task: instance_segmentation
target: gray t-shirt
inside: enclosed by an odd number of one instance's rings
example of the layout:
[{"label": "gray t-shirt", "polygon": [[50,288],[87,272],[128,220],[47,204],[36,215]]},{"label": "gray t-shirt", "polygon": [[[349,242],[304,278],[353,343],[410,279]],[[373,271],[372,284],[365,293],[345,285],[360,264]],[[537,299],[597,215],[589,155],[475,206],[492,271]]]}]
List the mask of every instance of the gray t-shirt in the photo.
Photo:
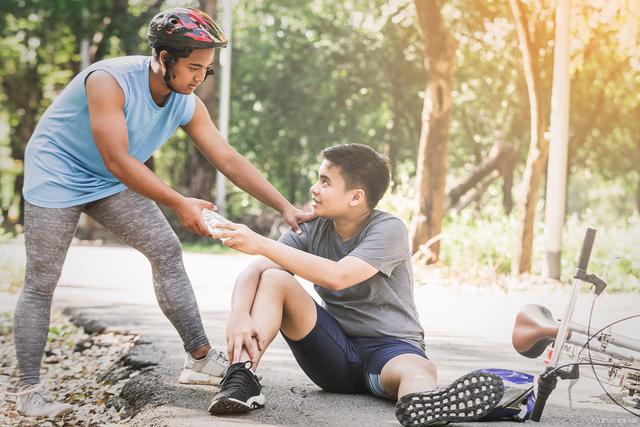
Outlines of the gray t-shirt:
[{"label": "gray t-shirt", "polygon": [[369,279],[340,291],[331,291],[315,284],[315,289],[324,302],[323,306],[339,323],[347,335],[370,337],[391,336],[413,343],[424,349],[424,331],[419,321],[413,294],[413,280],[407,228],[399,218],[385,212],[373,210],[360,232],[349,241],[343,242],[335,230],[332,220],[325,218],[320,218],[301,224],[302,234],[298,235],[290,230],[279,239],[284,244],[327,259],[338,261],[347,256],[358,257],[377,269],[377,273]]}]

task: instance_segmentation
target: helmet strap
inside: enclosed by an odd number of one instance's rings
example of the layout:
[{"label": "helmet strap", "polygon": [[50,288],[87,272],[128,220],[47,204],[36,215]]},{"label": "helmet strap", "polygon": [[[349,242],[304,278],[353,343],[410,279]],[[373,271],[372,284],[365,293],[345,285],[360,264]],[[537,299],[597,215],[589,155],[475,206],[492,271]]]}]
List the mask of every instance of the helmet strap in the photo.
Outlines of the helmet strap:
[{"label": "helmet strap", "polygon": [[174,63],[175,65],[176,60],[173,56],[167,52],[167,53],[163,62],[165,66],[165,70],[163,74],[163,79],[166,85],[171,91],[176,92],[176,91],[171,84],[170,81],[174,76],[173,69]]}]

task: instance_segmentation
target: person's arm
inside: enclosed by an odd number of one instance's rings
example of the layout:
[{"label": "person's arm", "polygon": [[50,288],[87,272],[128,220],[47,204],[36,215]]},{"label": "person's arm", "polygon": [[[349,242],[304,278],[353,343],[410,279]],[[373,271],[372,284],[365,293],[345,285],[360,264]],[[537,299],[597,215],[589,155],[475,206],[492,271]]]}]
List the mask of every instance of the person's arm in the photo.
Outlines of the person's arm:
[{"label": "person's arm", "polygon": [[189,123],[182,127],[207,160],[233,182],[237,186],[262,202],[273,208],[282,214],[286,222],[291,226],[294,231],[299,232],[298,223],[312,219],[315,215],[308,213],[304,213],[295,207],[267,181],[249,161],[230,146],[214,125],[204,104],[197,96],[194,116]]},{"label": "person's arm", "polygon": [[243,348],[247,349],[251,362],[255,361],[258,355],[258,350],[264,350],[264,340],[250,315],[251,310],[261,275],[265,271],[271,269],[280,269],[281,267],[265,257],[260,257],[248,265],[237,277],[232,296],[231,311],[227,324],[226,335],[228,357],[232,364],[238,362]]},{"label": "person's arm", "polygon": [[288,271],[329,290],[338,291],[355,285],[364,281],[378,273],[377,269],[365,261],[355,256],[347,256],[338,261],[334,261],[311,254],[259,235],[251,230],[246,225],[232,223],[230,224],[222,224],[218,227],[226,230],[220,233],[214,233],[213,237],[226,239],[222,244],[245,253],[262,255]]},{"label": "person's arm", "polygon": [[128,131],[124,114],[124,93],[114,78],[106,71],[96,70],[86,80],[86,89],[91,128],[96,145],[108,171],[129,188],[138,193],[159,203],[174,209],[182,224],[196,234],[204,236],[210,236],[201,214],[201,208],[214,208],[212,203],[198,199],[186,198],[165,184],[148,168],[141,162],[128,154]]}]

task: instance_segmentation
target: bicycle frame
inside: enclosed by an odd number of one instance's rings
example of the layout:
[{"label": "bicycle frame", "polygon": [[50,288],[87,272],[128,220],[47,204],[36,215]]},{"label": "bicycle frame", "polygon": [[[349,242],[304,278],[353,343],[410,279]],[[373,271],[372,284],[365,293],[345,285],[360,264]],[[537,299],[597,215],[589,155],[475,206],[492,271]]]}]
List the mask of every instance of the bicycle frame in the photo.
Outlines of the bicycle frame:
[{"label": "bicycle frame", "polygon": [[[580,284],[588,283],[596,287],[595,294],[599,295],[606,288],[606,283],[595,275],[586,273],[587,268],[596,233],[595,229],[589,228],[586,233],[575,275],[570,299],[561,322],[557,322],[546,307],[535,305],[524,306],[517,315],[512,338],[514,349],[526,357],[537,358],[553,341],[553,346],[545,372],[539,376],[536,402],[530,417],[532,421],[540,421],[546,401],[556,385],[558,376],[562,379],[577,379],[579,375],[578,365],[574,364],[571,370],[563,370],[559,363],[561,355],[574,352],[573,357],[591,365],[595,359],[601,364],[609,366],[609,378],[620,376],[620,386],[629,390],[630,394],[640,393],[640,375],[637,370],[640,366],[640,340],[592,328],[571,322],[577,300]],[[588,348],[587,354],[582,355],[584,348]],[[580,346],[579,352],[572,346]]]}]

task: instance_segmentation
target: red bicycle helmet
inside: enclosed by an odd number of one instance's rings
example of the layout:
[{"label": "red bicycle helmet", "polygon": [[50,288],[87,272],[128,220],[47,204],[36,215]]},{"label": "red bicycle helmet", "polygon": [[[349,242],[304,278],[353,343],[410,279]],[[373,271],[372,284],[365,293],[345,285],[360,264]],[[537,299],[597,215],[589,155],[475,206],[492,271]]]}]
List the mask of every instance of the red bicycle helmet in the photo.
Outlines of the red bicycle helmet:
[{"label": "red bicycle helmet", "polygon": [[218,26],[209,15],[199,10],[192,8],[177,7],[163,11],[154,16],[148,27],[148,38],[151,48],[164,47],[181,49],[190,48],[194,49],[203,48],[216,48],[228,46],[228,41]]}]

